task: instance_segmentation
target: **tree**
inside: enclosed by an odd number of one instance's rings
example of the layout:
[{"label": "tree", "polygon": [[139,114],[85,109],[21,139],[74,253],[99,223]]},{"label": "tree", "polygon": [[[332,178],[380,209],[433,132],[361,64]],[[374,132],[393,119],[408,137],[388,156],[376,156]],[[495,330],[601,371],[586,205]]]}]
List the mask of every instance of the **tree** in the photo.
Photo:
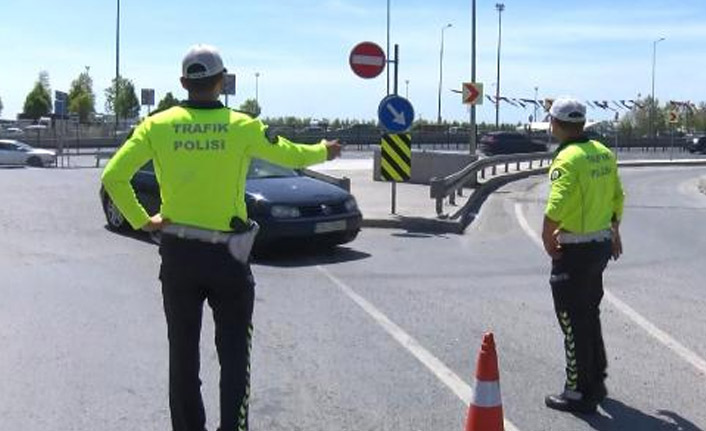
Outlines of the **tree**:
[{"label": "tree", "polygon": [[171,92],[168,92],[164,97],[158,104],[156,111],[162,111],[178,105],[181,104],[179,100],[175,98]]},{"label": "tree", "polygon": [[247,99],[240,105],[239,110],[245,112],[252,114],[254,117],[258,117],[261,112],[261,107],[255,99]]},{"label": "tree", "polygon": [[52,105],[49,83],[48,73],[45,70],[39,73],[39,77],[34,87],[25,100],[23,112],[25,116],[34,119],[38,119],[51,113]]},{"label": "tree", "polygon": [[706,131],[706,103],[701,102],[698,106],[693,112],[693,129],[697,131]]},{"label": "tree", "polygon": [[95,112],[95,96],[93,92],[93,84],[92,79],[89,74],[89,68],[86,66],[86,70],[80,74],[78,78],[72,82],[68,96],[68,108],[69,112],[79,115],[79,120],[82,124],[88,122],[90,115]]},{"label": "tree", "polygon": [[[106,111],[115,114],[118,118],[129,119],[135,118],[139,116],[140,108],[140,104],[138,100],[134,86],[131,80],[120,76],[113,80],[111,86],[105,90],[106,102]],[[117,98],[116,96],[117,89]]]}]

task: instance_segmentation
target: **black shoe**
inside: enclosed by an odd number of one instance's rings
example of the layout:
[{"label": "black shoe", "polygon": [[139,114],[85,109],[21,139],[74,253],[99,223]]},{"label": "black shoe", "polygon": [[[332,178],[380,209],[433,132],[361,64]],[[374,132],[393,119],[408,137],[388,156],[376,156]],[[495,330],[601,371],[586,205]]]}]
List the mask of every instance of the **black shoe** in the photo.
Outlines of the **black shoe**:
[{"label": "black shoe", "polygon": [[584,398],[579,392],[573,392],[566,391],[555,395],[549,395],[545,397],[545,405],[549,408],[560,411],[582,413],[595,413],[597,408],[597,402]]},{"label": "black shoe", "polygon": [[601,382],[597,388],[596,389],[592,397],[589,397],[598,404],[602,403],[604,401],[608,394],[608,392],[604,382]]}]

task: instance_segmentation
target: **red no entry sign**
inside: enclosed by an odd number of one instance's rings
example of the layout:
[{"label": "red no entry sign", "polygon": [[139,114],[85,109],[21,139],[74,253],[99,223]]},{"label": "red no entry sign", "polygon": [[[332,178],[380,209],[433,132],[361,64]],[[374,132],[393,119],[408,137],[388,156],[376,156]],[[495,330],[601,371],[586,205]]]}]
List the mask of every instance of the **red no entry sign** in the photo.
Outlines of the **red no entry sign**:
[{"label": "red no entry sign", "polygon": [[349,61],[351,67],[354,73],[360,77],[368,79],[376,77],[384,70],[386,63],[386,59],[385,54],[381,47],[371,42],[362,42],[354,47],[350,54]]}]

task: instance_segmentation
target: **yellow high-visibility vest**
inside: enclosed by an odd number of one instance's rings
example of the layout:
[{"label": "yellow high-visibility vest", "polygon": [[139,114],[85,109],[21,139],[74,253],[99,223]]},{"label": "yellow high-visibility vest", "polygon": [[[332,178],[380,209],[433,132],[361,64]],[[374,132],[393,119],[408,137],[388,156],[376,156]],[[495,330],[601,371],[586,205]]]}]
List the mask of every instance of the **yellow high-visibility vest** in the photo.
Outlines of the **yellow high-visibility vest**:
[{"label": "yellow high-visibility vest", "polygon": [[161,194],[161,215],[176,223],[229,232],[232,218],[248,219],[244,196],[247,172],[252,158],[258,158],[291,168],[300,168],[325,161],[327,156],[326,146],[322,142],[314,145],[295,144],[282,137],[269,137],[266,125],[246,114],[228,109],[218,102],[206,103],[187,102],[185,106],[174,107],[146,119],[135,129],[132,135],[109,161],[102,175],[102,182],[109,196],[134,229],[142,228],[149,220],[149,216],[137,200],[130,183],[131,178],[144,165],[152,159]]},{"label": "yellow high-visibility vest", "polygon": [[585,141],[565,143],[559,149],[549,169],[551,188],[545,211],[546,216],[559,224],[560,229],[575,233],[590,233],[610,228],[612,219],[619,220],[623,217],[624,193],[618,173],[616,157],[610,150],[598,141],[586,140]]}]

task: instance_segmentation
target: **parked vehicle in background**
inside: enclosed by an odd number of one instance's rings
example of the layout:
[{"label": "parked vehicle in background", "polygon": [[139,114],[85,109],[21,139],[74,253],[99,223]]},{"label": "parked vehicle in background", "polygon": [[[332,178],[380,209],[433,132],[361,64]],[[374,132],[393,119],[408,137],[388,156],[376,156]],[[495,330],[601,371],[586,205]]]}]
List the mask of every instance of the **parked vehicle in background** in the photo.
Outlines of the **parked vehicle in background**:
[{"label": "parked vehicle in background", "polygon": [[0,138],[7,138],[9,139],[14,138],[21,137],[24,135],[24,131],[22,129],[15,127],[10,127],[8,128],[3,128],[5,129],[0,128]]},{"label": "parked vehicle in background", "polygon": [[694,153],[706,153],[706,136],[701,136],[697,137],[694,137],[686,140],[686,147],[689,152]]},{"label": "parked vehicle in background", "polygon": [[539,152],[547,152],[548,148],[546,143],[533,140],[524,134],[516,132],[498,131],[500,132],[490,132],[483,135],[479,142],[478,151],[485,155],[515,154]]},{"label": "parked vehicle in background", "polygon": [[[275,165],[259,159],[253,159],[248,173],[245,194],[248,216],[260,224],[260,230],[256,238],[255,249],[258,254],[274,250],[276,246],[292,242],[330,246],[347,243],[355,239],[361,227],[362,216],[355,199],[350,193],[332,184],[306,176],[295,170]],[[151,161],[138,171],[131,182],[138,199],[150,215],[159,212],[161,200],[159,187]],[[130,231],[131,227],[101,186],[100,197],[108,228],[117,231]]]},{"label": "parked vehicle in background", "polygon": [[378,143],[380,142],[381,130],[376,125],[368,124],[354,124],[348,127],[340,129],[336,132],[336,136],[345,144],[365,144]]},{"label": "parked vehicle in background", "polygon": [[0,165],[26,165],[39,167],[56,166],[56,153],[53,151],[35,148],[23,142],[15,140],[4,139],[0,141]]}]

